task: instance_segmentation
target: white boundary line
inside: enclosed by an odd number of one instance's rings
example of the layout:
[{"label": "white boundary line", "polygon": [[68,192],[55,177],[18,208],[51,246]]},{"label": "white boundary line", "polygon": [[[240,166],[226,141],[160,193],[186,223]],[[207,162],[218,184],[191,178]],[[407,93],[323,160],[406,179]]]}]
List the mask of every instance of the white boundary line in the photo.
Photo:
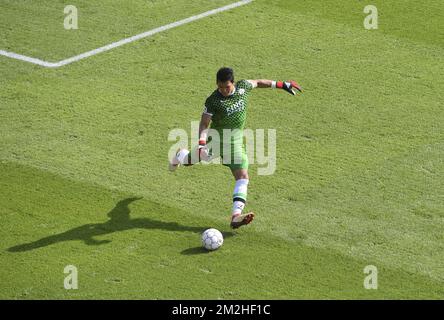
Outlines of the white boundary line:
[{"label": "white boundary line", "polygon": [[108,51],[121,46],[153,35],[176,27],[181,26],[200,19],[242,6],[252,2],[254,0],[243,0],[215,9],[181,20],[156,28],[145,32],[101,47],[63,60],[56,62],[50,62],[34,58],[11,52],[0,50],[0,55],[19,60],[50,68],[56,68],[87,58],[100,53]]}]

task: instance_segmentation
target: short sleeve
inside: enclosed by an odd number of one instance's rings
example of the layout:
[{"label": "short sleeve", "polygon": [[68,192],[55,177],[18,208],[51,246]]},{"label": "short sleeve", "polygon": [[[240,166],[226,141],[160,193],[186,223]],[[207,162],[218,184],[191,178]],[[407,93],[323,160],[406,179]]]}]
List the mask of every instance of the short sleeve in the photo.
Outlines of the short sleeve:
[{"label": "short sleeve", "polygon": [[205,102],[203,112],[203,114],[207,114],[208,115],[213,116],[215,111],[214,109],[214,105],[211,103],[209,97]]},{"label": "short sleeve", "polygon": [[236,86],[240,89],[244,89],[248,92],[250,92],[254,87],[252,83],[247,80],[241,80],[237,82]]}]

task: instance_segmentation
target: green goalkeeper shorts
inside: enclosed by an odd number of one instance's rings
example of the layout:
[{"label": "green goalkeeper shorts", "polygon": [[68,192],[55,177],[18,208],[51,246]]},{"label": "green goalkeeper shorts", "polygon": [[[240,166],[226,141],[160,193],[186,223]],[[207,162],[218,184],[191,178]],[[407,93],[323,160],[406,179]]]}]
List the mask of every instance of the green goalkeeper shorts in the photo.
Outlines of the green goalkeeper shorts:
[{"label": "green goalkeeper shorts", "polygon": [[232,141],[229,143],[219,143],[219,150],[216,150],[214,147],[210,148],[210,154],[212,158],[216,158],[220,157],[223,165],[228,167],[232,170],[244,169],[248,169],[249,165],[248,157],[246,152],[245,145],[242,139],[236,139],[236,141]]},{"label": "green goalkeeper shorts", "polygon": [[232,170],[244,169],[248,169],[249,165],[248,157],[246,153],[245,147],[246,146],[242,143],[238,145],[233,143],[226,148],[224,146],[221,148],[223,152],[229,148],[230,148],[232,153],[228,154],[221,153],[222,164],[228,167]]}]

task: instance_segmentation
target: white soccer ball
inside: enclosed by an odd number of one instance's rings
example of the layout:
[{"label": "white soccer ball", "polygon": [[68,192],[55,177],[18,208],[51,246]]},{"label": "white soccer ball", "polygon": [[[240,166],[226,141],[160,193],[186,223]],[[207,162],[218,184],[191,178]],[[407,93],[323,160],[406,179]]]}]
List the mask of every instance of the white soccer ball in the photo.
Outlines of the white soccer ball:
[{"label": "white soccer ball", "polygon": [[212,228],[204,231],[201,238],[203,247],[207,249],[208,250],[215,250],[222,246],[224,239],[223,241],[223,236],[221,232],[216,229]]}]

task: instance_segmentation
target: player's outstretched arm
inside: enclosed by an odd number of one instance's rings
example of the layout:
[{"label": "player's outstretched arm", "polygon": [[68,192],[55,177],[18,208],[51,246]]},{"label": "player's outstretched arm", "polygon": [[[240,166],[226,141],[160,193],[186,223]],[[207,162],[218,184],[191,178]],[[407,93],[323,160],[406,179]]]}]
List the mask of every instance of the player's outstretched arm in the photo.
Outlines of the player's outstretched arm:
[{"label": "player's outstretched arm", "polygon": [[263,79],[259,79],[257,80],[247,80],[254,86],[252,87],[265,88],[277,88],[282,89],[293,95],[296,95],[296,93],[293,89],[300,91],[298,92],[302,92],[302,89],[299,84],[292,80],[288,81],[276,81]]}]

